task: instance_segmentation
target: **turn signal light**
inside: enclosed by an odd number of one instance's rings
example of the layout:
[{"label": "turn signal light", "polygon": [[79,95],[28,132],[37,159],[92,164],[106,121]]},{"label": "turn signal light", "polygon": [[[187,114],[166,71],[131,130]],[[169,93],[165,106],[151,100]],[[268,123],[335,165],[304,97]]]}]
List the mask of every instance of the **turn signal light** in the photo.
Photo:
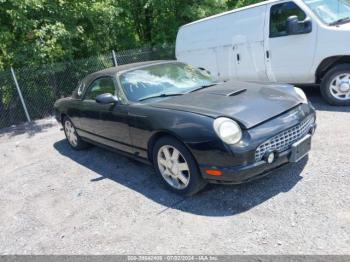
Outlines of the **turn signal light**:
[{"label": "turn signal light", "polygon": [[218,170],[215,170],[210,169],[206,170],[206,172],[208,175],[217,176],[221,176],[222,175],[222,171]]}]

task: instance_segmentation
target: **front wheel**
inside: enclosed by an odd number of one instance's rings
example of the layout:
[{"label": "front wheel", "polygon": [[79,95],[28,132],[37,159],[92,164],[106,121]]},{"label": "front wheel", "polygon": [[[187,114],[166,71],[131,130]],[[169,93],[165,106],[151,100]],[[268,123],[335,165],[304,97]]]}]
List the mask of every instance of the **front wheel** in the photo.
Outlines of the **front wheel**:
[{"label": "front wheel", "polygon": [[328,71],[323,78],[321,84],[321,92],[324,99],[330,104],[339,106],[350,105],[350,64],[344,64],[342,65],[338,65]]},{"label": "front wheel", "polygon": [[182,195],[193,195],[203,189],[206,184],[199,171],[195,160],[187,148],[179,141],[171,137],[161,137],[155,144],[153,150],[153,159],[154,167],[158,176],[166,187],[172,191]]}]

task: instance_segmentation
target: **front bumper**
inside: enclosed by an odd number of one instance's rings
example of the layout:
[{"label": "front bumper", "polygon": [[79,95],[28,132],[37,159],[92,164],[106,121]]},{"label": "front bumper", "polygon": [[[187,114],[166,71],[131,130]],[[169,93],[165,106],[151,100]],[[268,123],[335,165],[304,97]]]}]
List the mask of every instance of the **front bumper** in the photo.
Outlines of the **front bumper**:
[{"label": "front bumper", "polygon": [[[242,146],[230,147],[226,153],[219,151],[210,152],[209,156],[203,157],[204,154],[197,154],[195,155],[199,164],[199,168],[204,179],[213,183],[224,183],[237,184],[242,183],[259,178],[268,174],[276,169],[288,164],[294,164],[291,157],[292,153],[292,144],[287,148],[282,151],[277,152],[277,156],[273,162],[269,164],[263,159],[256,157],[257,148],[263,143],[271,138],[275,137],[287,130],[295,130],[292,128],[301,123],[305,120],[312,116],[315,122],[315,112],[312,110],[305,116],[293,119],[295,120],[291,122],[289,117],[290,113],[283,115],[249,131],[246,142]],[[293,144],[303,139],[306,135],[313,134],[316,128],[316,123],[312,122],[307,128],[305,134],[297,140],[293,142]],[[208,170],[217,170],[221,171],[221,174],[216,176],[207,173]]]},{"label": "front bumper", "polygon": [[262,177],[267,175],[273,171],[279,168],[288,164],[296,164],[294,163],[290,163],[289,158],[290,158],[291,150],[287,150],[279,154],[279,155],[273,163],[269,164],[263,160],[252,164],[230,167],[217,167],[218,170],[222,171],[222,175],[218,176],[212,176],[207,174],[206,171],[213,168],[212,166],[208,166],[200,165],[200,170],[203,176],[207,181],[211,183],[230,184],[238,184],[248,182]]}]

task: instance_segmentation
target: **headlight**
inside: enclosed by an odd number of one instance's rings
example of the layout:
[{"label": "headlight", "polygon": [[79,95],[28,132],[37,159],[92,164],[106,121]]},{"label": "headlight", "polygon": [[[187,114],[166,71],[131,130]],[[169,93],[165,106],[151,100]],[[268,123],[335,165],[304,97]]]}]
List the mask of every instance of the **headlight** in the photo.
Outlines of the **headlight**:
[{"label": "headlight", "polygon": [[222,141],[228,144],[234,144],[240,141],[242,137],[242,133],[241,129],[237,123],[231,119],[223,117],[218,117],[220,118],[215,119],[213,125],[213,127],[216,133],[220,138]]},{"label": "headlight", "polygon": [[307,103],[308,101],[306,96],[303,90],[297,87],[294,87],[294,90],[302,100],[304,102],[302,103]]}]

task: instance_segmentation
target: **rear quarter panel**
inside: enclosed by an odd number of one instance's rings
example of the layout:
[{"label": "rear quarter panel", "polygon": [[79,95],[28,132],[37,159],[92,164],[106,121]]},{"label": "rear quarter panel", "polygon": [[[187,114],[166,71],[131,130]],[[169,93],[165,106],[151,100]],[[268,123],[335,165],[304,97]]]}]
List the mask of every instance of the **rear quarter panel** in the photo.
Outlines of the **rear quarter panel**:
[{"label": "rear quarter panel", "polygon": [[81,105],[81,100],[68,97],[70,98],[65,98],[57,100],[54,105],[54,106],[56,117],[58,121],[62,121],[63,116],[67,116],[72,122],[75,127],[80,128],[80,123],[79,121]]}]

